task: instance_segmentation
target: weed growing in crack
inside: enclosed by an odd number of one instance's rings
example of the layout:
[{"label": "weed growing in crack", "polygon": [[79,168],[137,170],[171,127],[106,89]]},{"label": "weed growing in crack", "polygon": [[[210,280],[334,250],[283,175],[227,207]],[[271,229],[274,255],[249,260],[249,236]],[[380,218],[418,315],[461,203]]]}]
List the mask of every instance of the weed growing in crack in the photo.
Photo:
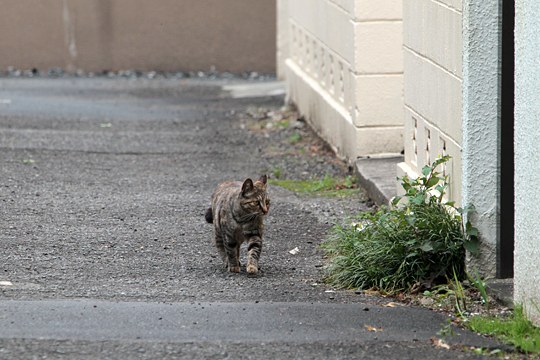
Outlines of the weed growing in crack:
[{"label": "weed growing in crack", "polygon": [[445,200],[445,192],[448,186],[448,177],[436,169],[449,160],[450,156],[444,156],[422,169],[422,175],[415,179],[405,176],[401,179],[405,195],[394,198],[391,208],[383,207],[374,213],[361,213],[351,224],[334,226],[331,237],[321,245],[328,255],[329,262],[326,268],[327,281],[337,287],[366,289],[373,288],[389,293],[401,291],[416,291],[451,279],[462,280],[465,276],[465,251],[476,252],[478,231],[462,216],[473,211],[473,207],[459,208],[452,202]]}]

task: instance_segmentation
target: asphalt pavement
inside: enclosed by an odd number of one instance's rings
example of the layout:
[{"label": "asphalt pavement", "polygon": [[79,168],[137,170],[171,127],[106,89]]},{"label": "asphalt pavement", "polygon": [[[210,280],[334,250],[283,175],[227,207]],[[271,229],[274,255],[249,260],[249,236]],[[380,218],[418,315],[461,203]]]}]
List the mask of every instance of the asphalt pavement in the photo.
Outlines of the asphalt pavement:
[{"label": "asphalt pavement", "polygon": [[[284,101],[280,83],[240,80],[61,78],[16,79],[0,78],[0,244],[0,359],[140,359],[434,359],[478,358],[469,347],[495,348],[500,344],[455,327],[455,335],[445,339],[450,349],[435,340],[448,322],[447,316],[430,310],[398,305],[379,297],[332,288],[322,282],[324,259],[319,247],[336,217],[340,217],[339,202],[301,197],[281,188],[271,188],[272,206],[268,219],[259,276],[226,273],[211,243],[212,229],[203,219],[213,189],[220,181],[256,177],[272,168],[261,155],[268,146],[249,134],[237,116],[250,108],[280,109]],[[297,246],[299,253],[289,252]]]}]

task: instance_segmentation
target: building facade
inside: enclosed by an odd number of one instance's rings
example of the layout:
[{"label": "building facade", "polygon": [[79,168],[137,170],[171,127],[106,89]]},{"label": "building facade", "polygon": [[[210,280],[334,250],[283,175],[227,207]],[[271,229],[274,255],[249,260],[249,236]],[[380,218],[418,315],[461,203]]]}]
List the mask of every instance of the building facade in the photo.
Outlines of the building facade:
[{"label": "building facade", "polygon": [[468,257],[468,266],[491,278],[514,277],[515,299],[526,306],[532,319],[539,322],[540,286],[540,273],[539,227],[538,191],[534,186],[540,181],[538,137],[540,113],[540,49],[540,5],[532,0],[417,0],[372,2],[357,0],[278,0],[278,73],[286,80],[289,98],[319,133],[346,159],[353,161],[359,157],[394,154],[404,150],[404,161],[397,166],[396,174],[416,176],[422,167],[441,155],[450,155],[452,159],[443,170],[451,179],[449,197],[460,205],[475,205],[476,211],[470,218],[480,232],[481,247],[479,255]]}]

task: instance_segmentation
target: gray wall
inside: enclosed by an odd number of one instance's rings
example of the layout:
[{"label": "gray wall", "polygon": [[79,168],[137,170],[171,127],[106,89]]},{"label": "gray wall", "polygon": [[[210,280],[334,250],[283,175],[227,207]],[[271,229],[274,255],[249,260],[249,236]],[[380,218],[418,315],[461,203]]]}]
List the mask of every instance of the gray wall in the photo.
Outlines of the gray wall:
[{"label": "gray wall", "polygon": [[499,142],[500,134],[500,99],[499,95],[500,83],[500,35],[501,25],[499,0],[463,0],[463,77],[462,94],[463,98],[462,117],[463,150],[462,161],[462,205],[475,205],[477,213],[472,216],[472,223],[479,229],[481,242],[480,255],[470,258],[469,266],[477,267],[484,276],[497,276],[498,251],[500,238],[499,234],[500,150]]},{"label": "gray wall", "polygon": [[276,18],[276,0],[42,0],[0,0],[0,70],[4,70],[9,66],[24,69],[34,68],[43,69],[58,67],[91,71],[131,69],[172,71],[207,70],[214,65],[218,71],[246,71],[274,72],[276,52],[275,38]]}]

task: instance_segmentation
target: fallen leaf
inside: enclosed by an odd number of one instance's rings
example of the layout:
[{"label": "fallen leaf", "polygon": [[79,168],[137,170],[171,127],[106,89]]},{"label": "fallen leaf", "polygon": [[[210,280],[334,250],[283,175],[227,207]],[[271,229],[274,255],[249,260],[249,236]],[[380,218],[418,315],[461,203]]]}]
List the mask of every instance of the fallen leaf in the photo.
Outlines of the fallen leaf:
[{"label": "fallen leaf", "polygon": [[432,344],[436,347],[445,349],[449,350],[450,348],[450,346],[445,342],[441,339],[437,338],[431,338],[431,340]]},{"label": "fallen leaf", "polygon": [[382,306],[386,307],[390,307],[394,308],[395,307],[401,306],[403,305],[395,302],[390,302]]},{"label": "fallen leaf", "polygon": [[374,332],[382,332],[383,330],[383,328],[379,328],[369,325],[365,325],[365,329],[366,327],[367,331]]}]

